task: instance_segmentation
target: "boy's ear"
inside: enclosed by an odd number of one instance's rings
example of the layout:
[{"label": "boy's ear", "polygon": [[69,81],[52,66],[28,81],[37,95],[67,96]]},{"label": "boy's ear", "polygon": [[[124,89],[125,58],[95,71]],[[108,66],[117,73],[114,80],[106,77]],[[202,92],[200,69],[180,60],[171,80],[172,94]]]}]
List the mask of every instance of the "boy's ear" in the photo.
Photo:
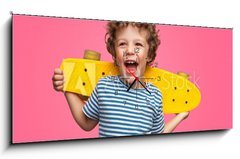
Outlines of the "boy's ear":
[{"label": "boy's ear", "polygon": [[113,55],[112,57],[113,61],[114,61],[114,65],[117,66],[118,66],[116,59]]},{"label": "boy's ear", "polygon": [[113,55],[112,58],[114,62],[115,63],[116,63],[116,59]]},{"label": "boy's ear", "polygon": [[146,59],[147,63],[151,62],[152,58],[149,57],[149,55]]}]

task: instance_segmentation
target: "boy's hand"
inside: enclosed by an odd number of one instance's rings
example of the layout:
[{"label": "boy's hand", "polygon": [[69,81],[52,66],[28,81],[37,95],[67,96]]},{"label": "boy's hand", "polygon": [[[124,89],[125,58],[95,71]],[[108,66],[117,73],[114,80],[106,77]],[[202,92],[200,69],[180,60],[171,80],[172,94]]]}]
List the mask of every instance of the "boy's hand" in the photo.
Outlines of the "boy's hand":
[{"label": "boy's hand", "polygon": [[190,112],[189,112],[183,112],[176,114],[176,115],[182,118],[183,121],[185,119],[189,116]]},{"label": "boy's hand", "polygon": [[167,124],[165,124],[164,132],[162,133],[169,133],[173,132],[173,131],[182,121],[188,117],[190,112],[183,112],[176,114],[176,116],[171,119]]},{"label": "boy's hand", "polygon": [[56,91],[63,91],[64,83],[64,77],[63,72],[60,68],[56,68],[54,71],[54,76],[53,74],[52,80],[53,86]]}]

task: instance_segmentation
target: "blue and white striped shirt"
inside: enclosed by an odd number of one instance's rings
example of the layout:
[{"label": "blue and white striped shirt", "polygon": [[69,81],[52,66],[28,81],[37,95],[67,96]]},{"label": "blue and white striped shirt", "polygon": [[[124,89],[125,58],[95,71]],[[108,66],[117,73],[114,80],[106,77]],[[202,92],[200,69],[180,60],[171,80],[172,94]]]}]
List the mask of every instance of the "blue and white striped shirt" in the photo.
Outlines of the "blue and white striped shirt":
[{"label": "blue and white striped shirt", "polygon": [[146,87],[151,93],[151,94],[143,88],[144,89],[131,89],[127,92],[128,86],[123,83],[118,76],[105,76],[99,80],[97,85],[83,108],[83,111],[87,117],[95,120],[99,120],[99,133],[100,137],[127,136],[149,134],[157,134],[162,132],[164,128],[164,117],[162,109],[162,95],[159,89],[150,83],[146,83]]}]

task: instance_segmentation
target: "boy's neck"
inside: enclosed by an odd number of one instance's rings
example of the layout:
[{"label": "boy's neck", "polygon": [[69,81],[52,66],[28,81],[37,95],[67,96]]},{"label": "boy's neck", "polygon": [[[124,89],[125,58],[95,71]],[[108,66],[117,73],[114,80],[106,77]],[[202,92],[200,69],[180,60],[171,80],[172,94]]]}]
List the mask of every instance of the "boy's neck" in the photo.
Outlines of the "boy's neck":
[{"label": "boy's neck", "polygon": [[[144,78],[138,78],[138,79],[131,87],[131,88],[136,89],[143,89],[144,88],[140,83],[140,82],[145,86],[146,86],[146,82],[145,82]],[[125,84],[128,86],[129,86],[135,81],[133,80],[132,82],[128,82],[128,79],[123,77],[120,77],[120,78],[123,82]]]}]

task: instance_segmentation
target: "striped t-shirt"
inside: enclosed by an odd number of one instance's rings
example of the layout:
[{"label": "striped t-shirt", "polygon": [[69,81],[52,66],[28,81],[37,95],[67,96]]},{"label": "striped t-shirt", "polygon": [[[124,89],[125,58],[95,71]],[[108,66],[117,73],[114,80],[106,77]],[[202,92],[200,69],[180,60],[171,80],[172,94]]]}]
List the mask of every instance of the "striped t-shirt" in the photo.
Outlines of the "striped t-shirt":
[{"label": "striped t-shirt", "polygon": [[162,95],[159,89],[150,83],[146,83],[146,87],[151,93],[151,94],[146,90],[144,88],[140,89],[131,89],[127,92],[128,86],[124,84],[118,76],[105,76],[99,80],[97,85],[83,108],[83,111],[87,117],[95,120],[99,120],[99,136],[102,137],[125,136],[139,135],[148,134],[157,134],[162,132],[164,128],[164,118],[162,108]]}]

